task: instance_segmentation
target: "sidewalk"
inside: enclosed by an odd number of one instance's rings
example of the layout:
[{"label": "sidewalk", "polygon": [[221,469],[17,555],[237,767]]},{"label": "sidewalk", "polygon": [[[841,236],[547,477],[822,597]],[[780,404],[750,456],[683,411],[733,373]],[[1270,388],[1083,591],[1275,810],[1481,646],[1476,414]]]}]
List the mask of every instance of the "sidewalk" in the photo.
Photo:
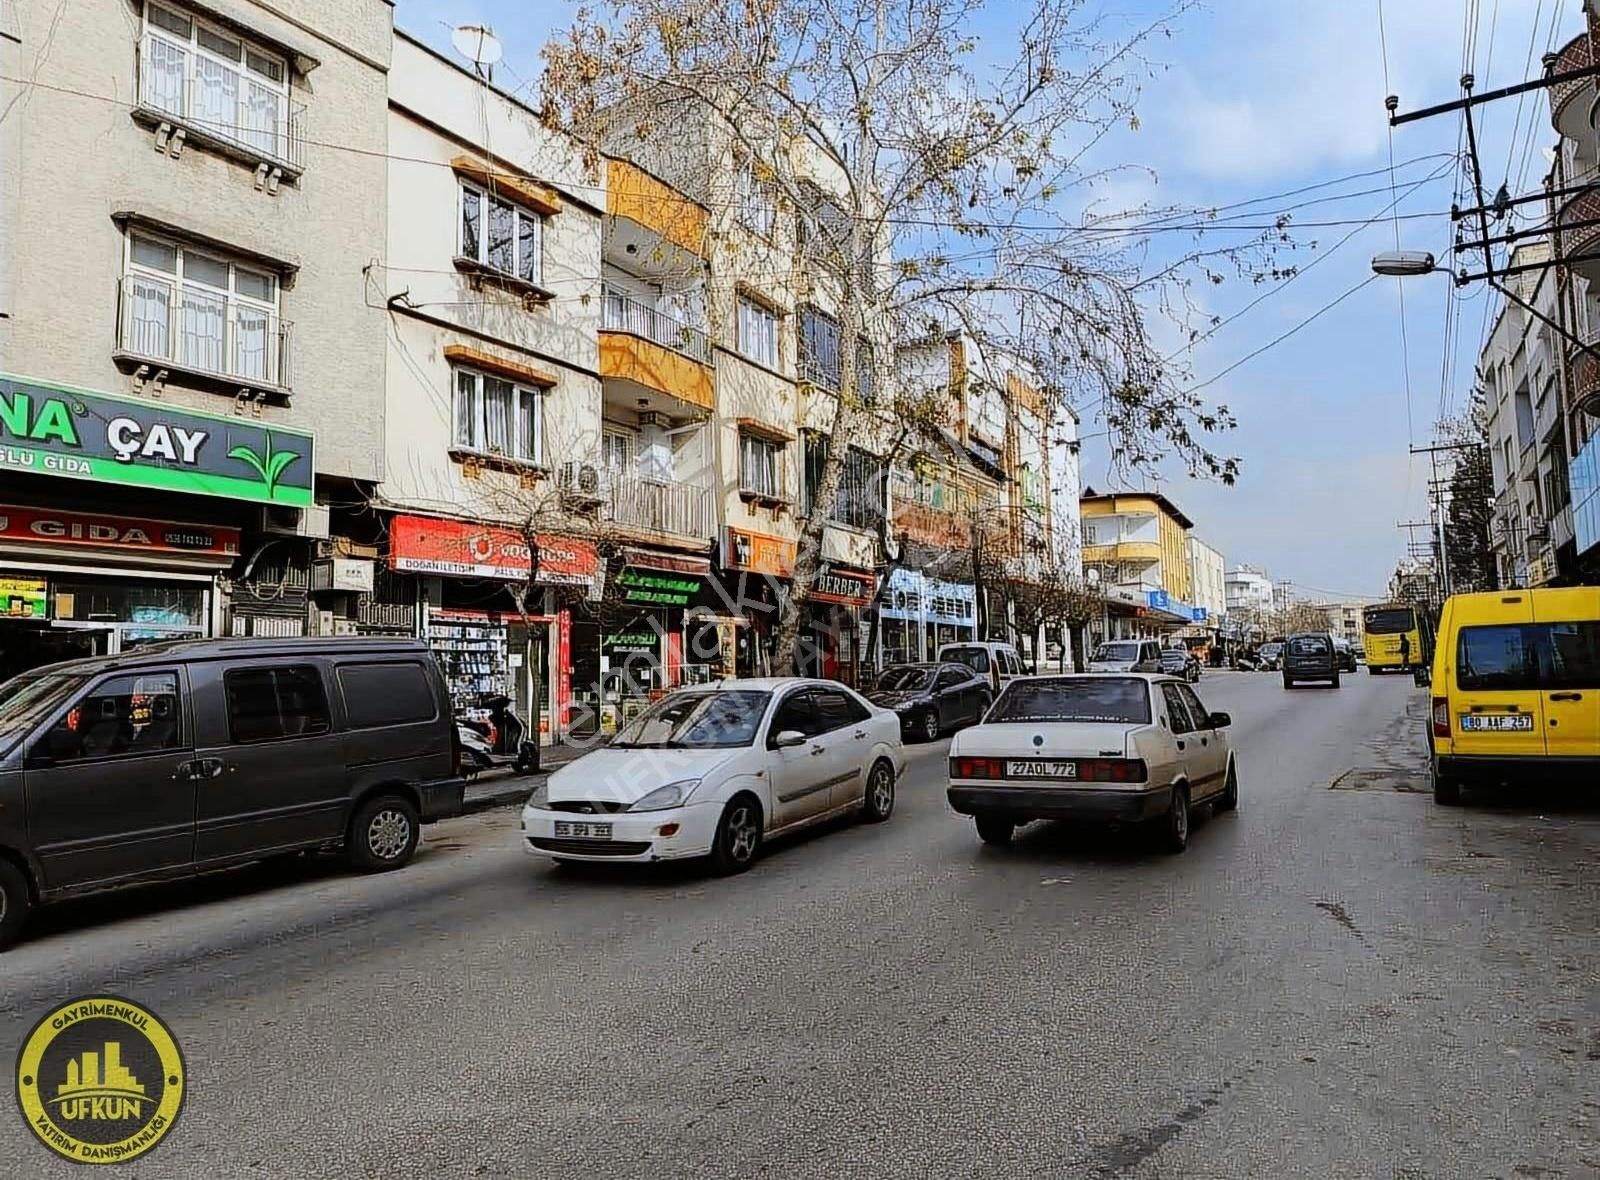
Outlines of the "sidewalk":
[{"label": "sidewalk", "polygon": [[554,745],[540,749],[540,771],[524,775],[517,775],[508,767],[487,771],[467,783],[463,800],[462,815],[495,808],[521,805],[535,789],[547,780],[549,773],[586,753],[588,749],[567,745]]}]

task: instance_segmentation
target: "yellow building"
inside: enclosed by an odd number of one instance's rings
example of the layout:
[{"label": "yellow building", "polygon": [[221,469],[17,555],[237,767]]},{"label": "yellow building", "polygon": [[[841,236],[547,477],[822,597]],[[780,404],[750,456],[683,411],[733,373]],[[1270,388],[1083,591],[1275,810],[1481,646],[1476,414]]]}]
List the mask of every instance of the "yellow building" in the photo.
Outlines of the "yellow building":
[{"label": "yellow building", "polygon": [[1083,532],[1083,560],[1085,568],[1098,570],[1102,584],[1146,591],[1164,590],[1172,600],[1188,604],[1194,601],[1188,541],[1192,520],[1162,494],[1145,492],[1100,494],[1088,488],[1079,500]]}]

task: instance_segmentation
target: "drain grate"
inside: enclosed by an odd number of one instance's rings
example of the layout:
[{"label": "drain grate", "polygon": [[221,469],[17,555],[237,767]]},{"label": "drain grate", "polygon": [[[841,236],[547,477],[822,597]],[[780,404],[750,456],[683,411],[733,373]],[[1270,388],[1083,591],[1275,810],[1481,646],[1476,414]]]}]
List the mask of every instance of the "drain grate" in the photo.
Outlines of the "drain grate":
[{"label": "drain grate", "polygon": [[1356,791],[1382,791],[1394,793],[1425,793],[1431,788],[1424,777],[1401,770],[1381,768],[1358,768],[1346,771],[1335,778],[1330,784],[1330,789]]}]

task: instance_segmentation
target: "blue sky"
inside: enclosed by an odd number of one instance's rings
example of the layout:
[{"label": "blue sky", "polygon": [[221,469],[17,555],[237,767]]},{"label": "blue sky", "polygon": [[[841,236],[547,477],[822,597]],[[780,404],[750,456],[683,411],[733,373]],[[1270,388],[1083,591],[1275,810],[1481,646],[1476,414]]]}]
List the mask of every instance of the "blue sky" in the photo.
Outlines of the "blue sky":
[{"label": "blue sky", "polygon": [[[1479,9],[1472,65],[1480,91],[1532,76],[1553,30],[1556,48],[1580,30],[1576,0],[1389,0],[1383,4],[1389,79],[1386,92],[1376,0],[1312,4],[1265,0],[1216,0],[1181,17],[1175,37],[1156,43],[1160,67],[1143,90],[1139,128],[1101,144],[1100,164],[1132,163],[1155,172],[1154,184],[1131,169],[1104,192],[1108,205],[1223,205],[1388,166],[1384,93],[1398,93],[1402,111],[1455,98],[1464,58],[1464,10]],[[1434,276],[1403,281],[1408,350],[1401,347],[1399,279],[1374,281],[1294,335],[1206,388],[1205,397],[1229,405],[1241,423],[1219,446],[1243,459],[1244,475],[1232,489],[1165,471],[1158,486],[1195,520],[1197,533],[1224,552],[1230,565],[1249,562],[1309,593],[1380,595],[1405,543],[1396,521],[1426,519],[1427,458],[1408,456],[1408,444],[1426,445],[1442,402],[1459,407],[1467,396],[1489,297],[1480,285],[1457,293],[1454,362],[1447,366],[1444,328],[1450,280]],[[1335,254],[1194,349],[1192,368],[1202,382],[1284,333],[1366,278],[1371,254],[1394,247],[1395,226],[1387,217],[1356,233]],[[476,21],[493,26],[506,45],[498,82],[536,89],[540,45],[573,11],[568,3],[527,4],[525,0],[398,0],[397,24],[448,50],[451,26]],[[1479,108],[1486,186],[1531,191],[1547,167],[1541,151],[1555,142],[1546,97],[1536,94]],[[1400,221],[1401,245],[1447,254],[1453,167],[1400,204],[1400,213],[1436,215]],[[1378,188],[1384,191],[1296,210],[1296,221],[1372,218],[1390,203],[1386,174],[1303,195],[1298,200]],[[1456,151],[1460,119],[1444,116],[1395,130],[1395,161]],[[1227,317],[1262,291],[1232,280],[1203,292],[1207,312]],[[1300,227],[1301,267],[1320,257],[1353,226]],[[978,31],[990,46],[1004,48],[1010,6],[995,0]],[[1104,438],[1084,445],[1084,481],[1108,488]],[[1129,24],[1171,7],[1146,0],[1123,0],[1107,10]],[[1401,181],[1419,179],[1448,160],[1430,159],[1396,170]],[[1260,204],[1263,212],[1294,203],[1287,199]],[[1529,161],[1521,189],[1516,186],[1524,155]],[[1410,424],[1404,375],[1410,370]]]}]

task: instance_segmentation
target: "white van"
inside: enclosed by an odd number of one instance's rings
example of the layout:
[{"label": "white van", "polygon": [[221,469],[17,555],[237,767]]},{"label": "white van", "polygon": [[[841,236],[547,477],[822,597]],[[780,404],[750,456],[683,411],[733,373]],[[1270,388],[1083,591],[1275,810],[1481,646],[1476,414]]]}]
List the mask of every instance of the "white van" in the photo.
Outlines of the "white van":
[{"label": "white van", "polygon": [[1090,657],[1088,668],[1089,672],[1162,672],[1160,644],[1154,640],[1119,639],[1102,642]]},{"label": "white van", "polygon": [[936,657],[938,661],[962,664],[988,679],[996,696],[1003,686],[1019,676],[1027,675],[1017,649],[1009,642],[973,642],[946,644],[939,647]]}]

